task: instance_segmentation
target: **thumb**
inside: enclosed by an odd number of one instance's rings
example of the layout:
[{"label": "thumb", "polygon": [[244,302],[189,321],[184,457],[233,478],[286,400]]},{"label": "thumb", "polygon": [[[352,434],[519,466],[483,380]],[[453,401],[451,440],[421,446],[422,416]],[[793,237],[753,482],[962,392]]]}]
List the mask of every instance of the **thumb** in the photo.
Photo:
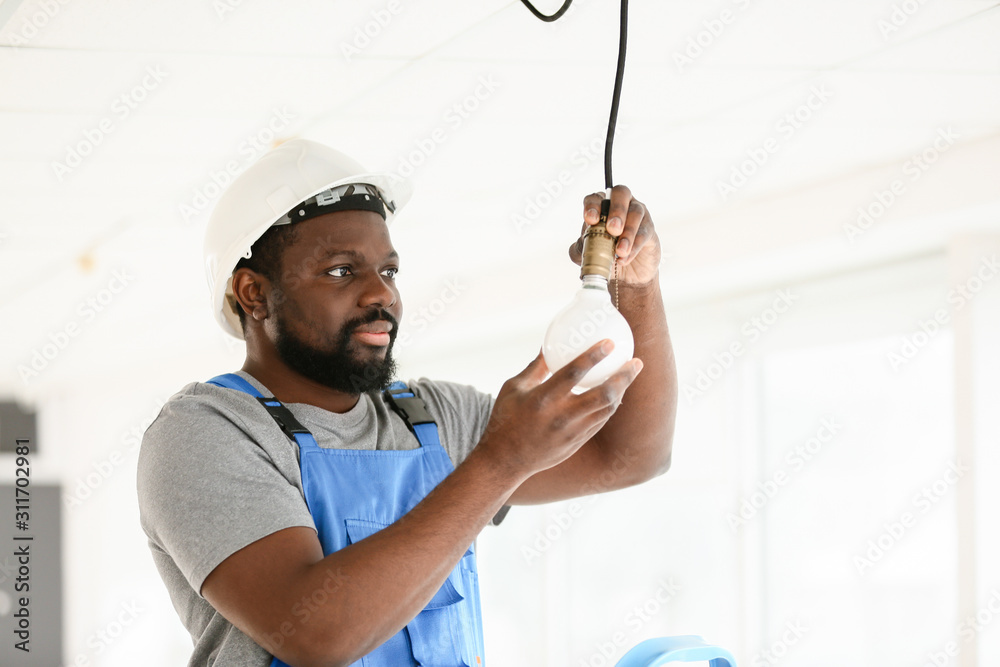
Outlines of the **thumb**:
[{"label": "thumb", "polygon": [[570,259],[579,266],[582,262],[583,239],[582,235],[578,240],[571,244],[568,249]]}]

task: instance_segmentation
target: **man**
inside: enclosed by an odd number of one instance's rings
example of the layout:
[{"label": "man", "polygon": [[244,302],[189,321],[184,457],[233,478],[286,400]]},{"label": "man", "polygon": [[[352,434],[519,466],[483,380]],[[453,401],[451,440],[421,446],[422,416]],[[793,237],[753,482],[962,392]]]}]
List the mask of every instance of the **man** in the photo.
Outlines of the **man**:
[{"label": "man", "polygon": [[[647,210],[621,185],[612,190],[608,229],[617,239],[620,308],[634,332],[636,356],[600,386],[577,395],[570,390],[611,348],[599,343],[550,376],[541,355],[503,385],[495,400],[466,386],[423,380],[383,393],[393,378],[392,346],[403,311],[394,280],[399,264],[386,224],[409,196],[404,186],[387,176],[368,173],[348,156],[313,142],[292,139],[267,154],[234,181],[215,208],[206,236],[206,257],[216,318],[226,331],[247,341],[247,360],[239,373],[189,385],[171,399],[143,438],[137,480],[141,517],[155,561],[195,645],[190,665],[329,665],[471,667],[484,663],[473,541],[505,505],[542,503],[631,486],[663,473],[669,466],[676,402],[675,368],[658,284],[659,242]],[[596,224],[602,194],[584,198],[584,225]],[[571,259],[580,263],[580,242],[570,248]],[[399,415],[391,406],[407,401]]]}]

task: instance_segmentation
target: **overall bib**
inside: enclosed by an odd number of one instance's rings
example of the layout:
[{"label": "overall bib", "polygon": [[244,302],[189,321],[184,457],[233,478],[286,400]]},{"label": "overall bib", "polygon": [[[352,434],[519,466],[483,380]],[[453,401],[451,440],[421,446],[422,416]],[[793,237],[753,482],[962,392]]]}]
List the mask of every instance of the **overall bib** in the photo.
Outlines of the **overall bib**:
[{"label": "overall bib", "polygon": [[[274,398],[265,398],[239,375],[227,374],[211,379],[209,383],[245,392],[256,397],[290,438],[298,443],[301,474],[306,503],[314,520],[323,551],[327,555],[363,539],[398,520],[416,505],[454,469],[448,455],[439,441],[437,427],[419,400],[399,381],[386,390],[386,400],[404,419],[422,446],[411,451],[331,449],[319,447],[311,433],[295,420],[290,411]],[[483,663],[483,641],[478,579],[474,550],[472,545],[425,608],[398,633],[351,667],[481,667]],[[287,667],[284,662],[274,657],[270,667]]]}]

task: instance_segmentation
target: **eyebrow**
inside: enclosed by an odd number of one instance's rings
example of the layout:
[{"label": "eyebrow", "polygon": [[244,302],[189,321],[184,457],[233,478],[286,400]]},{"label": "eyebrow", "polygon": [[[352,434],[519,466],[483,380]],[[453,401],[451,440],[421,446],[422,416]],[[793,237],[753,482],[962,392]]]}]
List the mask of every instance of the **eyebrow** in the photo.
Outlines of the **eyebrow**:
[{"label": "eyebrow", "polygon": [[[356,261],[361,262],[365,261],[366,257],[358,251],[346,249],[333,249],[324,253],[319,257],[319,261],[326,261],[339,256],[346,256]],[[398,253],[394,250],[382,259],[387,260],[399,259]]]}]

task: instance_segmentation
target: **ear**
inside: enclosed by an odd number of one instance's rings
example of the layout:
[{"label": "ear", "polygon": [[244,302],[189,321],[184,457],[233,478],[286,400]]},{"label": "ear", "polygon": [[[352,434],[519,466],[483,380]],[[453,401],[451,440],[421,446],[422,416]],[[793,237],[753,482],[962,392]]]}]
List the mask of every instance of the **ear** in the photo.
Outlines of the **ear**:
[{"label": "ear", "polygon": [[266,295],[270,290],[269,279],[249,268],[239,268],[233,275],[232,281],[235,298],[246,315],[255,321],[262,321],[268,317],[268,307]]}]

